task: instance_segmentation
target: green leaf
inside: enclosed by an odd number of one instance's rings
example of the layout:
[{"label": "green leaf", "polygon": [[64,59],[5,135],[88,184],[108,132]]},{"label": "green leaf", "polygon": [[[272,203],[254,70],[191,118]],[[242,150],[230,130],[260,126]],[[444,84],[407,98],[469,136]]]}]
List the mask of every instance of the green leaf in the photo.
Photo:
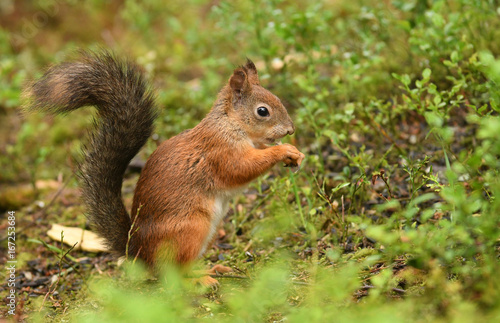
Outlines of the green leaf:
[{"label": "green leaf", "polygon": [[428,68],[426,68],[422,73],[423,78],[425,79],[429,79],[431,75],[431,70]]},{"label": "green leaf", "polygon": [[352,183],[346,182],[338,185],[334,188],[333,188],[331,192],[333,193],[336,192],[341,189],[350,185]]}]

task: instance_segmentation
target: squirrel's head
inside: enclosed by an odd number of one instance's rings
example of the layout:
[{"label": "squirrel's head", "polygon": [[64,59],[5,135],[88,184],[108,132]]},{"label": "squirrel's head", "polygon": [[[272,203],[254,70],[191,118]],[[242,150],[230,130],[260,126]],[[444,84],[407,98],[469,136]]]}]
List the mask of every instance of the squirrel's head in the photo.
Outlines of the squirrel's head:
[{"label": "squirrel's head", "polygon": [[226,112],[232,119],[237,121],[240,128],[245,131],[256,148],[265,148],[266,146],[275,144],[280,139],[288,134],[294,134],[294,125],[285,108],[279,99],[269,91],[263,88],[260,84],[256,67],[252,61],[248,60],[245,65],[234,70],[233,74],[229,80],[229,85],[231,96],[230,104],[226,105]]}]

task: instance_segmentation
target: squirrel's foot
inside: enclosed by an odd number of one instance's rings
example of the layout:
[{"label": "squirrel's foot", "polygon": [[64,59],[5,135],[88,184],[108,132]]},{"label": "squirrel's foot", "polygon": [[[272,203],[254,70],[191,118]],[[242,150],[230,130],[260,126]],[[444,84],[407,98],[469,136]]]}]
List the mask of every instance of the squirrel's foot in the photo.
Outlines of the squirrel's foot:
[{"label": "squirrel's foot", "polygon": [[209,274],[207,275],[216,275],[231,272],[233,271],[232,268],[218,264],[217,264],[205,273]]},{"label": "squirrel's foot", "polygon": [[194,278],[194,282],[206,287],[216,287],[220,284],[219,283],[216,278],[211,277],[211,275],[215,276],[233,271],[232,268],[218,264],[215,264],[211,269],[207,270],[198,270],[194,271],[194,274],[200,277]]},{"label": "squirrel's foot", "polygon": [[211,277],[207,275],[208,276],[203,276],[195,279],[195,283],[199,284],[205,287],[207,287],[216,288],[218,285],[219,287],[219,282],[214,278]]},{"label": "squirrel's foot", "polygon": [[213,288],[219,286],[219,282],[214,278],[209,275],[218,275],[234,271],[232,269],[232,268],[218,264],[214,265],[211,269],[206,271],[207,276],[203,276],[197,279],[197,282],[206,287],[211,287]]}]

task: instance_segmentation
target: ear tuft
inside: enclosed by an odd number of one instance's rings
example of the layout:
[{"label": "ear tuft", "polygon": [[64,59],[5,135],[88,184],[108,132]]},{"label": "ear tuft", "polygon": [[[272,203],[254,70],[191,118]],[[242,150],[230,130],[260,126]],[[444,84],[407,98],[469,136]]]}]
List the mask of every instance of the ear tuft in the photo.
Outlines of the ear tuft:
[{"label": "ear tuft", "polygon": [[245,67],[246,69],[255,73],[256,75],[257,73],[257,69],[254,63],[248,58],[247,59],[247,63],[246,61]]},{"label": "ear tuft", "polygon": [[249,82],[252,84],[260,85],[259,84],[261,83],[259,81],[257,69],[254,63],[248,58],[247,57],[247,61],[244,67],[244,68],[248,75]]},{"label": "ear tuft", "polygon": [[247,75],[244,70],[243,68],[239,68],[235,69],[229,81],[229,84],[232,90],[239,96],[247,89],[249,85],[247,79]]}]

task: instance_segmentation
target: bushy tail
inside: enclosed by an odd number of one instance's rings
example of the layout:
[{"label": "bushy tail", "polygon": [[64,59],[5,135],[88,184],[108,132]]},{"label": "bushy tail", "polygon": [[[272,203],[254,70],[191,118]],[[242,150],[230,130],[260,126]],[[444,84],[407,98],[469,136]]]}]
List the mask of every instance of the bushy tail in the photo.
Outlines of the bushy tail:
[{"label": "bushy tail", "polygon": [[91,105],[97,107],[98,115],[94,121],[95,129],[91,135],[89,142],[83,149],[84,159],[80,165],[79,176],[84,202],[86,204],[89,220],[98,234],[105,238],[110,248],[123,256],[125,252],[131,221],[122,200],[121,191],[123,175],[130,161],[137,153],[152,133],[154,120],[157,114],[153,95],[148,84],[137,66],[130,62],[116,59],[111,52],[104,51],[98,53],[84,52],[78,61],[60,64],[49,69],[42,77],[28,88],[27,93],[30,102],[27,110],[36,110],[56,114],[64,114],[81,107]]}]

